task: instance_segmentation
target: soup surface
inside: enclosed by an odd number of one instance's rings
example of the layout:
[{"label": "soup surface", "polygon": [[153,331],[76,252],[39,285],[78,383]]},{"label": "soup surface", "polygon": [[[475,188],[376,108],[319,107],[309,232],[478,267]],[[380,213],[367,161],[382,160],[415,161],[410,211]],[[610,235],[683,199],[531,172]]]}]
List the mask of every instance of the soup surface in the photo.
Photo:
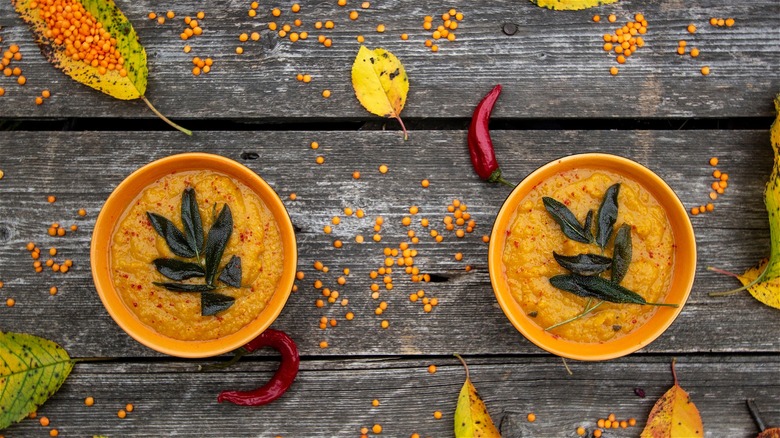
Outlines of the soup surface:
[{"label": "soup surface", "polygon": [[[649,302],[663,302],[671,285],[675,248],[672,231],[664,211],[650,193],[636,182],[622,175],[602,170],[576,169],[557,174],[538,185],[521,201],[510,223],[502,258],[506,277],[513,297],[541,328],[546,328],[576,316],[583,311],[588,299],[553,287],[549,281],[552,276],[570,273],[560,266],[553,257],[553,251],[568,256],[589,253],[602,254],[598,245],[576,242],[566,237],[558,224],[545,209],[542,197],[551,197],[566,205],[582,224],[589,210],[597,212],[605,191],[616,182],[621,184],[618,197],[618,216],[614,230],[626,223],[631,226],[633,256],[626,275],[620,284],[644,297]],[[655,306],[603,302],[596,310],[581,318],[550,330],[551,334],[572,341],[586,343],[598,343],[624,336],[644,324],[656,310]],[[614,232],[602,255],[612,257]]]},{"label": "soup surface", "polygon": [[[211,340],[235,333],[257,317],[271,298],[281,277],[283,268],[283,249],[279,228],[272,214],[257,194],[245,185],[223,174],[211,171],[191,171],[170,174],[147,186],[126,210],[112,235],[110,263],[113,283],[126,306],[144,323],[159,333],[178,340]],[[171,252],[163,238],[156,233],[147,216],[147,212],[156,213],[170,220],[182,231],[181,200],[183,191],[189,187],[194,187],[205,233],[211,228],[216,215],[226,203],[230,207],[233,218],[233,229],[220,264],[220,270],[234,254],[241,258],[242,271],[241,288],[235,288],[220,284],[216,292],[236,298],[234,304],[228,309],[213,316],[202,316],[199,293],[172,292],[152,283],[172,281],[159,274],[152,262],[158,258],[175,258],[193,263],[196,259],[182,259]],[[194,278],[184,282],[202,284],[204,278]]]}]

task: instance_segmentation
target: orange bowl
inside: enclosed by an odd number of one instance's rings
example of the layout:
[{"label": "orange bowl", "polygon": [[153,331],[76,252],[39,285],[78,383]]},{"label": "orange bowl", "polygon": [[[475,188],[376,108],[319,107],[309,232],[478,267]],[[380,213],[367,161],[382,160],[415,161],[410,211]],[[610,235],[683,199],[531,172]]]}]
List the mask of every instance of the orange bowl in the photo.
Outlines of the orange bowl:
[{"label": "orange bowl", "polygon": [[[657,175],[645,167],[628,159],[608,154],[591,153],[569,156],[550,162],[533,172],[517,185],[504,203],[498,214],[493,227],[489,248],[488,263],[491,281],[498,303],[512,324],[530,341],[551,353],[567,358],[592,361],[607,360],[627,355],[649,344],[661,335],[672,323],[681,311],[690,293],[696,269],[696,246],[694,232],[686,210],[672,189]],[[679,304],[678,308],[660,307],[647,322],[622,337],[601,343],[581,343],[554,336],[535,323],[524,311],[511,294],[502,260],[507,234],[516,210],[522,200],[541,182],[561,172],[581,168],[606,170],[634,180],[651,193],[665,211],[672,229],[675,248],[671,286],[665,301]]]},{"label": "orange bowl", "polygon": [[[252,170],[237,162],[221,156],[202,153],[185,153],[164,158],[148,164],[135,171],[119,184],[106,201],[97,219],[91,241],[91,265],[93,278],[98,294],[109,314],[124,331],[139,342],[159,352],[185,358],[199,358],[219,355],[239,348],[263,332],[278,317],[290,294],[294,282],[297,265],[297,249],[294,231],[290,218],[281,200],[274,190]],[[244,184],[259,196],[271,212],[279,227],[283,249],[283,273],[271,298],[261,313],[251,322],[234,333],[217,339],[202,341],[183,341],[164,336],[140,321],[126,306],[114,286],[110,269],[110,252],[113,232],[128,206],[150,184],[171,173],[192,170],[210,170],[224,174]]]}]

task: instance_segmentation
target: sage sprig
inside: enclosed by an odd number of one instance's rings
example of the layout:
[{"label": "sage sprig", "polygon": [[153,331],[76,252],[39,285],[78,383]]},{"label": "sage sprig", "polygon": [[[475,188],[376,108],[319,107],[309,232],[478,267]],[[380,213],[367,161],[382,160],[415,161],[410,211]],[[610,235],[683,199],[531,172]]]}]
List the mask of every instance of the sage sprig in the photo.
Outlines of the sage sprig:
[{"label": "sage sprig", "polygon": [[[240,257],[233,255],[220,272],[219,265],[233,230],[232,212],[226,203],[216,215],[216,203],[213,208],[215,219],[205,238],[195,190],[187,187],[182,194],[181,218],[184,231],[179,230],[172,221],[158,214],[147,212],[147,217],[157,233],[164,238],[167,245],[175,255],[187,259],[194,259],[194,261],[187,261],[171,258],[158,258],[153,261],[157,271],[165,277],[176,282],[153,282],[153,284],[174,292],[185,292],[200,293],[202,316],[211,316],[230,308],[236,300],[232,297],[214,292],[217,288],[217,281],[236,288],[241,287],[242,270]],[[194,278],[204,278],[204,283],[184,283],[180,282]]]},{"label": "sage sprig", "polygon": [[[588,299],[583,311],[573,317],[555,324],[544,330],[550,330],[581,318],[592,312],[605,302],[659,306],[678,307],[678,304],[656,303],[648,302],[640,295],[618,284],[625,278],[632,259],[632,249],[631,226],[624,223],[615,234],[612,258],[590,253],[566,256],[553,252],[553,257],[562,268],[569,270],[571,274],[553,276],[549,280],[551,285],[557,288]],[[603,253],[612,235],[618,215],[618,196],[621,183],[615,183],[605,191],[596,216],[596,236],[591,233],[593,210],[589,211],[584,227],[580,225],[573,213],[562,203],[552,198],[544,197],[543,202],[547,211],[560,226],[563,233],[571,239],[583,243],[594,243],[600,247]],[[610,280],[600,277],[606,270],[611,270]],[[594,299],[599,300],[596,304],[591,305]]]}]

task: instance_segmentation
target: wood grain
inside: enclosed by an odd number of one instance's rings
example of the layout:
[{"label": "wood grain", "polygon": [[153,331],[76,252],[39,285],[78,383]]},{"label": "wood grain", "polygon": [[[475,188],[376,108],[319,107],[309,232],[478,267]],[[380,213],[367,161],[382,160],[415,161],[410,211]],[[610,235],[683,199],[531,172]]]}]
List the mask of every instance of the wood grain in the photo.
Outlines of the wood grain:
[{"label": "wood grain", "polygon": [[[161,436],[300,437],[359,436],[361,427],[383,426],[382,436],[407,437],[416,432],[424,436],[452,436],[454,404],[466,374],[458,361],[451,356],[433,358],[335,359],[303,361],[299,376],[287,394],[269,406],[250,408],[216,403],[216,394],[225,389],[252,389],[269,379],[278,362],[246,360],[228,371],[197,373],[197,361],[176,361],[79,363],[61,390],[37,412],[48,417],[61,436]],[[504,437],[577,437],[576,428],[582,426],[592,433],[598,419],[613,413],[620,419],[636,418],[637,426],[624,429],[609,429],[602,437],[637,437],[654,402],[672,385],[669,356],[636,356],[600,363],[569,362],[573,374],[569,376],[559,358],[468,358],[471,377],[495,422],[503,422],[501,430]],[[767,423],[777,426],[779,417],[780,365],[777,355],[738,357],[690,355],[679,359],[676,368],[681,385],[690,395],[702,417],[706,437],[754,437],[758,431],[745,406],[745,398],[755,398]],[[47,430],[29,418],[3,432],[7,437],[42,436]],[[134,411],[122,420],[115,414],[128,403],[134,404]],[[95,398],[95,405],[87,408],[82,401],[89,395]],[[427,373],[428,364],[437,364],[436,374]],[[532,424],[525,419],[530,411],[538,418]],[[635,395],[635,387],[646,391],[644,399]],[[442,411],[442,419],[434,420],[433,412]],[[372,408],[371,400],[378,399],[381,405]]]},{"label": "wood grain", "polygon": [[[435,1],[392,0],[375,3],[354,22],[347,18],[352,7],[340,8],[332,1],[318,0],[301,3],[303,12],[293,15],[287,8],[278,20],[279,25],[301,18],[311,38],[293,44],[267,29],[272,5],[262,4],[257,18],[247,17],[249,1],[229,0],[205,9],[204,36],[184,42],[179,37],[184,15],[193,15],[205,6],[190,0],[174,0],[158,6],[152,2],[117,1],[134,25],[149,55],[150,79],[147,95],[162,112],[196,128],[198,118],[232,119],[247,122],[314,120],[378,120],[360,108],[352,90],[349,71],[358,48],[357,35],[364,35],[368,47],[382,46],[396,54],[406,67],[412,87],[403,117],[413,119],[469,117],[477,101],[497,82],[506,87],[493,116],[498,119],[587,118],[710,118],[768,116],[772,114],[771,98],[780,90],[780,33],[776,27],[780,6],[776,0],[755,0],[724,3],[716,0],[624,2],[591,10],[563,13],[538,8],[527,1],[456,2],[451,5],[466,14],[454,42],[438,42],[442,50],[433,54],[423,43],[431,34],[421,28],[424,15],[439,16],[447,10]],[[29,31],[7,1],[0,3],[0,34],[5,44],[20,44],[24,59],[18,63],[29,81],[23,88],[16,85],[15,78],[0,77],[0,84],[7,92],[0,100],[0,118],[113,117],[154,118],[142,102],[120,102],[72,81],[47,64],[34,43]],[[647,45],[630,58],[615,78],[608,73],[618,63],[602,49],[602,35],[616,30],[616,24],[592,22],[593,14],[615,13],[622,24],[639,11],[648,19]],[[191,73],[193,56],[214,58],[212,73],[196,77]],[[178,16],[162,25],[145,17],[152,9],[159,13],[171,8]],[[675,54],[679,39],[702,51],[698,59]],[[707,22],[712,17],[735,17],[733,28],[715,28]],[[256,31],[263,35],[259,42],[239,43],[239,33]],[[334,30],[315,31],[313,22],[334,20]],[[33,101],[47,87],[54,96],[39,107]],[[504,23],[515,23],[520,30],[509,37],[500,31]],[[316,41],[320,33],[334,39],[329,50]],[[313,75],[310,85],[294,79],[298,72]],[[693,22],[699,29],[694,36],[685,30]],[[380,35],[374,28],[381,22],[388,30]],[[706,64],[713,73],[705,77],[699,71]],[[330,99],[320,97],[325,88],[334,93]],[[238,44],[245,48],[243,56],[234,54]],[[186,43],[193,47],[188,55],[181,50]],[[401,32],[409,34],[409,41],[399,39]]]},{"label": "wood grain", "polygon": [[[91,279],[88,254],[91,229],[102,204],[112,190],[126,175],[149,161],[179,152],[196,150],[216,153],[241,161],[262,175],[284,199],[298,232],[299,268],[306,276],[273,326],[291,333],[306,356],[444,354],[458,351],[469,354],[538,354],[542,352],[514,330],[497,305],[489,281],[486,263],[487,246],[480,237],[490,232],[493,219],[509,190],[480,181],[470,168],[463,131],[414,131],[406,143],[397,132],[199,132],[192,140],[174,132],[16,133],[0,143],[1,168],[6,174],[0,182],[0,281],[0,302],[11,296],[18,302],[14,308],[0,307],[0,329],[34,333],[60,342],[74,356],[140,357],[157,355],[125,335],[102,308]],[[780,353],[780,327],[776,323],[779,311],[764,306],[745,294],[727,298],[710,298],[708,292],[733,288],[736,281],[704,270],[709,264],[739,273],[769,253],[769,238],[762,192],[772,164],[767,131],[496,131],[493,136],[505,177],[516,181],[546,161],[575,152],[598,151],[616,153],[644,163],[667,180],[687,207],[707,202],[712,169],[707,163],[711,156],[720,156],[719,168],[730,174],[728,191],[715,202],[715,212],[693,218],[699,252],[697,278],[686,307],[669,330],[643,351],[655,353]],[[382,266],[382,248],[408,240],[401,219],[412,204],[421,208],[412,228],[422,235],[416,265],[443,281],[421,285],[397,278],[394,291],[383,291],[379,301],[371,299],[369,272]],[[478,224],[475,232],[459,240],[449,233],[443,243],[434,243],[417,221],[426,216],[439,231],[446,205],[456,198],[465,202]],[[45,252],[54,245],[59,251],[57,259],[73,258],[75,267],[68,274],[34,273],[25,245],[32,240]],[[311,285],[318,278],[350,301],[346,308],[336,304],[320,309],[313,304],[322,295]],[[430,315],[408,300],[408,295],[422,288],[441,303]],[[45,232],[52,222],[79,225],[79,230],[62,238],[50,238]],[[380,215],[386,219],[380,244],[372,241],[374,218]],[[317,328],[320,316],[338,319],[339,326],[323,331]],[[344,207],[365,209],[366,218],[342,217]],[[321,230],[337,215],[344,219],[329,236]],[[352,269],[346,285],[339,288],[335,281],[344,267]],[[373,313],[381,300],[388,301],[389,309],[379,318]],[[312,266],[318,259],[330,268],[328,275],[314,270]],[[336,239],[344,240],[344,247],[336,250],[331,243]],[[391,169],[383,176],[377,169],[383,162]],[[343,319],[348,310],[357,314],[353,322]],[[367,243],[355,244],[356,234],[365,235]],[[56,297],[47,293],[52,284],[60,288]],[[88,210],[87,218],[77,217],[79,207]],[[424,177],[432,183],[427,190],[419,185]],[[391,322],[388,330],[379,328],[383,318]],[[316,152],[308,146],[315,139],[321,146]],[[331,345],[324,351],[317,346],[323,339]],[[359,180],[352,179],[354,169],[363,172]],[[464,254],[463,262],[453,259],[456,251]],[[257,159],[241,160],[248,153],[256,153]],[[57,195],[57,202],[48,204],[47,195]],[[324,165],[314,164],[318,155],[325,157]],[[294,191],[298,200],[287,198]]]}]

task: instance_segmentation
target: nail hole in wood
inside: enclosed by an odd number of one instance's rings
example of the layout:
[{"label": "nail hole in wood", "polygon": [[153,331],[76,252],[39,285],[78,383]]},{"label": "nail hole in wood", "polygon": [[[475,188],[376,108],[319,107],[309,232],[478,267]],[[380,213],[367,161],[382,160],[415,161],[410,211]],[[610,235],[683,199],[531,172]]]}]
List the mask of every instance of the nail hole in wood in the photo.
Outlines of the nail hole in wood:
[{"label": "nail hole in wood", "polygon": [[518,31],[519,27],[516,24],[509,22],[503,24],[501,29],[504,34],[510,36],[515,35]]},{"label": "nail hole in wood", "polygon": [[255,160],[259,158],[259,154],[254,152],[244,152],[239,156],[244,160]]}]

